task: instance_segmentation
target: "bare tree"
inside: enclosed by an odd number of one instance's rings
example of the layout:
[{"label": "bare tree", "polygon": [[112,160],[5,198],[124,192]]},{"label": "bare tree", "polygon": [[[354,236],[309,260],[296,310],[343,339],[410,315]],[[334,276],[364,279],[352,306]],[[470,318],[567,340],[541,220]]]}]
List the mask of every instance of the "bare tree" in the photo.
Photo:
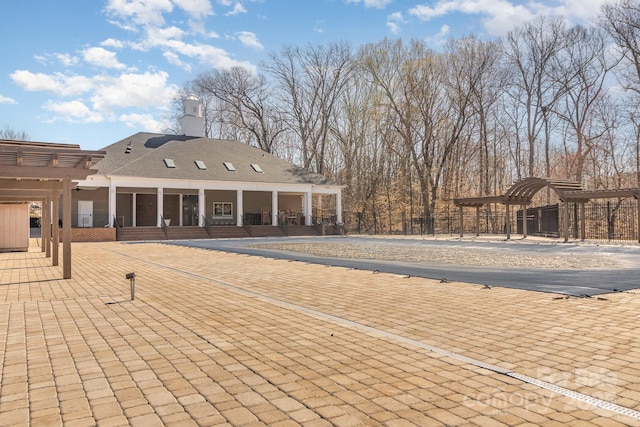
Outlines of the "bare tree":
[{"label": "bare tree", "polygon": [[558,63],[555,69],[556,77],[563,87],[560,91],[562,98],[552,107],[553,111],[568,127],[575,143],[575,147],[571,163],[567,165],[567,170],[577,182],[582,182],[586,157],[592,149],[592,142],[606,131],[602,128],[595,127],[598,104],[607,92],[605,85],[607,74],[614,64],[609,64],[607,58],[605,34],[597,28],[589,30],[581,26],[576,26],[566,31],[566,42],[565,47],[558,57]]},{"label": "bare tree", "polygon": [[[623,60],[621,65],[616,71],[619,81],[626,90],[632,91],[635,95],[632,103],[637,104],[640,99],[640,3],[636,0],[615,0],[602,6],[601,25],[608,33],[616,44],[620,56]],[[640,127],[637,127],[636,150],[636,185],[640,187]],[[632,122],[640,124],[640,118],[633,114],[638,111],[632,108]]]},{"label": "bare tree", "polygon": [[201,75],[195,80],[194,85],[200,93],[204,93],[222,102],[219,110],[233,125],[235,129],[247,134],[249,140],[262,150],[270,153],[274,151],[276,139],[285,129],[278,107],[273,101],[273,96],[264,76],[257,76],[242,67],[234,67],[228,70],[215,70]]},{"label": "bare tree", "polygon": [[[514,70],[513,79],[509,85],[509,93],[513,98],[515,102],[521,104],[523,108],[524,120],[528,153],[528,176],[534,176],[536,172],[536,147],[540,133],[545,131],[546,112],[556,103],[560,95],[560,87],[550,70],[563,46],[564,23],[561,18],[548,19],[544,18],[539,18],[510,32],[506,37],[503,44],[503,52],[508,65]],[[546,172],[549,168],[549,153],[550,134],[545,132]]]},{"label": "bare tree", "polygon": [[300,141],[303,166],[319,173],[324,173],[326,160],[325,156],[330,140],[330,125],[336,104],[352,74],[353,62],[351,47],[345,43],[332,43],[326,46],[286,47],[279,52],[270,54],[271,62],[264,67],[274,78],[281,91],[288,116],[289,126],[297,135]]},{"label": "bare tree", "polygon": [[15,140],[26,141],[30,139],[29,134],[25,131],[16,131],[7,125],[3,128],[5,129],[0,129],[0,139]]}]

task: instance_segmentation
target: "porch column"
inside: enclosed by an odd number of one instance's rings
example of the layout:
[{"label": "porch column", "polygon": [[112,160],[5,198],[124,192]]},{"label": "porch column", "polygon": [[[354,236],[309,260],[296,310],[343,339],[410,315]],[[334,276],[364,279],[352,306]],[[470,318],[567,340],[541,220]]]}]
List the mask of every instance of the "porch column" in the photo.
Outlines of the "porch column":
[{"label": "porch column", "polygon": [[116,186],[110,180],[109,189],[109,197],[108,201],[109,217],[107,222],[109,225],[109,227],[113,227],[116,225],[114,224],[116,213]]},{"label": "porch column", "polygon": [[236,215],[236,223],[239,227],[243,226],[243,190],[237,190],[237,201],[236,206],[237,204]]},{"label": "porch column", "polygon": [[305,225],[309,226],[313,224],[312,217],[312,193],[310,192],[306,192],[308,193],[304,193],[304,209],[305,221]]},{"label": "porch column", "polygon": [[272,226],[278,226],[278,192],[276,191],[272,191]]},{"label": "porch column", "polygon": [[52,223],[52,266],[59,266],[59,206],[60,190],[54,190],[53,193]]},{"label": "porch column", "polygon": [[476,237],[479,237],[480,233],[480,207],[478,206],[476,206]]},{"label": "porch column", "polygon": [[198,191],[198,226],[203,228],[204,224],[204,219],[206,210],[204,209],[206,208],[205,201],[205,191],[202,187]]},{"label": "porch column", "polygon": [[526,205],[521,205],[522,210],[523,214],[522,219],[523,217],[523,238],[526,238],[527,236],[527,212]]},{"label": "porch column", "polygon": [[462,238],[464,234],[463,233],[464,228],[463,215],[463,207],[461,206],[459,206],[459,226],[460,228],[459,237]]},{"label": "porch column", "polygon": [[342,207],[341,190],[339,190],[335,197],[336,197],[336,222],[339,224],[343,223],[342,218]]},{"label": "porch column", "polygon": [[569,224],[570,220],[569,209],[569,203],[568,201],[564,201],[563,212],[563,225],[562,223],[563,230],[564,242],[568,242],[569,238]]},{"label": "porch column", "polygon": [[506,239],[509,240],[510,238],[511,233],[510,224],[510,206],[509,204],[505,204],[506,208],[506,215],[505,219],[506,223]]},{"label": "porch column", "polygon": [[42,214],[43,212],[42,224],[43,248],[46,258],[51,257],[51,207],[52,198],[47,196],[43,205]]},{"label": "porch column", "polygon": [[179,223],[178,221],[179,226],[183,226],[183,195],[181,194],[179,194]]},{"label": "porch column", "polygon": [[136,227],[137,223],[136,216],[137,218],[137,193],[133,193],[132,196],[132,227]]},{"label": "porch column", "polygon": [[71,279],[71,212],[72,208],[71,183],[70,179],[64,179],[63,182],[63,238],[63,279]]},{"label": "porch column", "polygon": [[157,191],[157,227],[162,227],[162,218],[164,209],[163,208],[163,188],[158,186]]},{"label": "porch column", "polygon": [[580,206],[580,231],[581,241],[585,241],[586,239],[586,234],[585,215],[586,217],[585,211],[586,203],[581,203]]}]

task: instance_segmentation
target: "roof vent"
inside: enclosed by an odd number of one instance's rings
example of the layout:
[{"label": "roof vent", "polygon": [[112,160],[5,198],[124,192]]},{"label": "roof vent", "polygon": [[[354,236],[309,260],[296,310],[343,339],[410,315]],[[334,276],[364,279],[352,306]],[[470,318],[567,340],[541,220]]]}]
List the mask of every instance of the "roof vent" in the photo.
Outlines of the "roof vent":
[{"label": "roof vent", "polygon": [[224,165],[228,171],[236,171],[236,169],[232,163],[230,162],[223,162]]},{"label": "roof vent", "polygon": [[125,149],[125,154],[130,154],[132,152],[132,148],[131,141],[129,141],[129,142]]},{"label": "roof vent", "polygon": [[255,172],[259,173],[263,173],[263,171],[259,165],[254,163],[252,163],[251,166],[254,170]]},{"label": "roof vent", "polygon": [[202,161],[200,160],[196,160],[194,161],[196,166],[199,170],[206,170],[207,168],[206,164]]},{"label": "roof vent", "polygon": [[163,159],[165,164],[167,168],[176,168],[175,161],[174,163],[173,159],[172,159],[167,158]]}]

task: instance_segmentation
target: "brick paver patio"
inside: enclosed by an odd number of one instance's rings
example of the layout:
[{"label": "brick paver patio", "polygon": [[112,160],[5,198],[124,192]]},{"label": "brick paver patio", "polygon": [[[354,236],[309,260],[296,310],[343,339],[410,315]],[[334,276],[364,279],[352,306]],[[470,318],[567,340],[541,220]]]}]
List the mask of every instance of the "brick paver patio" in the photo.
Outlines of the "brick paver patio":
[{"label": "brick paver patio", "polygon": [[[430,349],[429,346],[549,383],[632,410],[640,411],[640,292],[618,293],[590,299],[564,298],[557,295],[405,277],[157,244],[79,243],[73,246],[73,280],[61,280],[61,267],[53,267],[40,251],[0,254],[0,425],[141,426],[168,425],[301,426],[572,425],[640,425],[640,419],[570,397]],[[136,299],[130,302],[128,272],[136,272]]]}]

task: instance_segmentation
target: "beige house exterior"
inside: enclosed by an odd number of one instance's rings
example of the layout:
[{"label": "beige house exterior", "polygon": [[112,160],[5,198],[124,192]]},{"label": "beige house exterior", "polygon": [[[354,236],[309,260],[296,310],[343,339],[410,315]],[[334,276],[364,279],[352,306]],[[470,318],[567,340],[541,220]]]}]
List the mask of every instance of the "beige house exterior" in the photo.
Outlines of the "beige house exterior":
[{"label": "beige house exterior", "polygon": [[203,137],[204,125],[199,100],[191,97],[185,101],[182,128],[195,135],[168,135],[142,132],[132,135],[104,148],[105,158],[94,167],[97,172],[78,184],[77,191],[73,191],[73,227],[162,227],[163,222],[172,227],[271,225],[275,227],[283,223],[310,226],[317,222],[342,223],[341,186],[320,175],[312,173],[284,160],[241,142]]}]

